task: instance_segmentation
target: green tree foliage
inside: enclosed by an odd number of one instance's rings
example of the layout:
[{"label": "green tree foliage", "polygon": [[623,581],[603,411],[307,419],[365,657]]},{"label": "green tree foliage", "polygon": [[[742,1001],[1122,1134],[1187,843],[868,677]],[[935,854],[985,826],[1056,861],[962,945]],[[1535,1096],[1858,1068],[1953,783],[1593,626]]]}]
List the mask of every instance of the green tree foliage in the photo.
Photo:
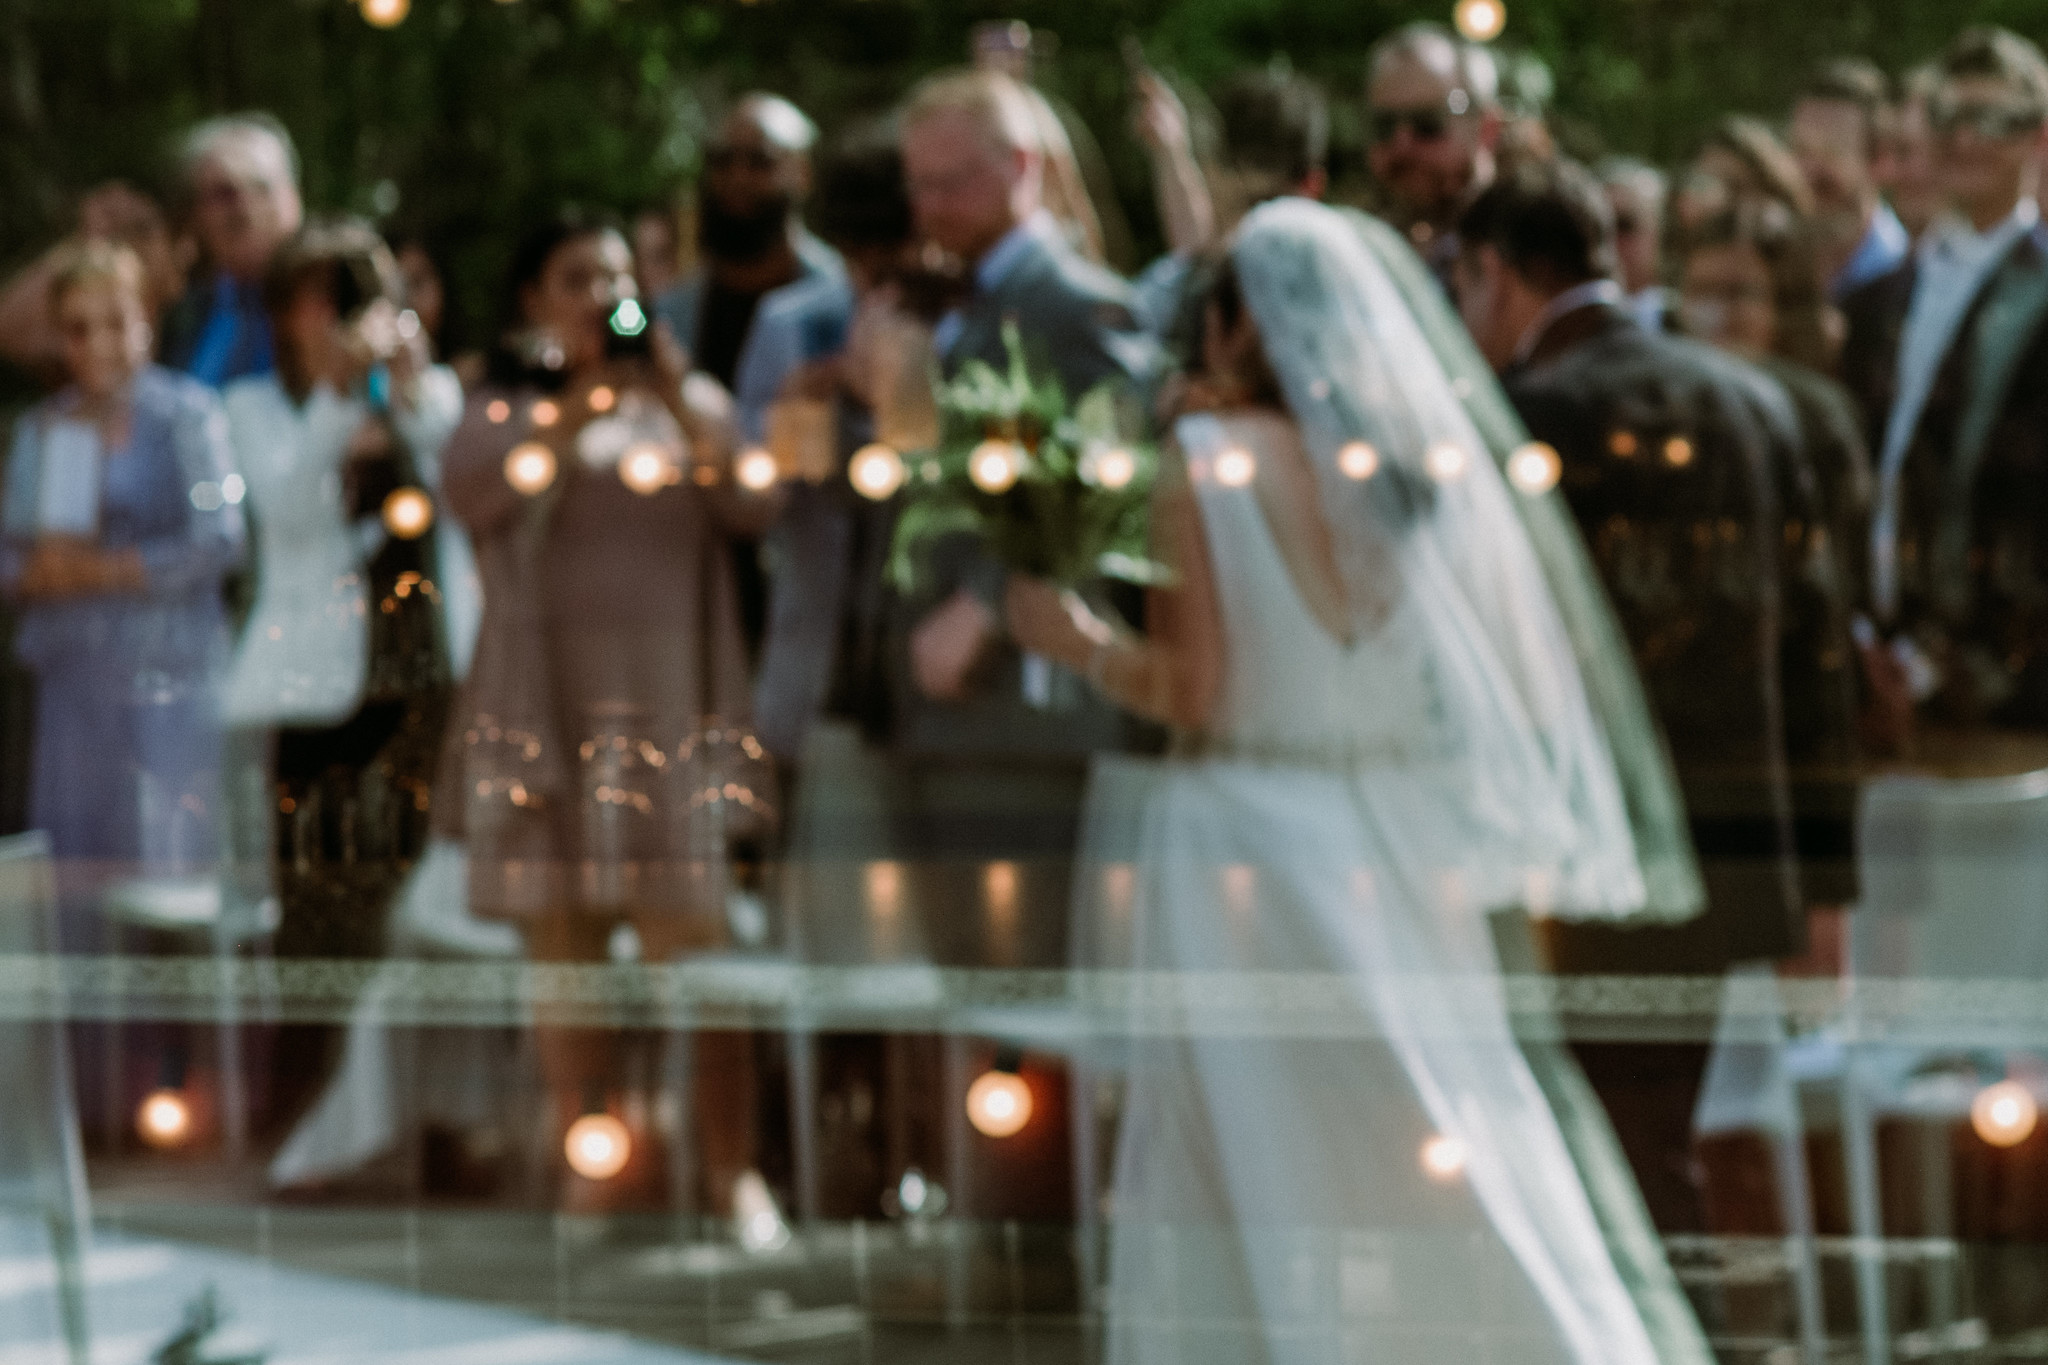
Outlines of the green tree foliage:
[{"label": "green tree foliage", "polygon": [[[372,29],[348,0],[0,0],[0,259],[19,259],[63,229],[78,191],[114,175],[161,187],[170,136],[202,114],[258,106],[279,113],[299,139],[311,204],[371,213],[423,233],[442,256],[470,341],[494,311],[494,284],[520,223],[563,197],[626,207],[668,200],[692,173],[708,118],[727,94],[758,85],[789,93],[828,129],[882,110],[918,75],[962,58],[976,22],[1020,17],[1059,39],[1042,79],[1095,130],[1140,248],[1156,241],[1143,156],[1129,135],[1120,38],[1135,32],[1157,63],[1197,86],[1280,55],[1324,81],[1340,101],[1338,152],[1355,175],[1362,59],[1373,38],[1408,18],[1447,18],[1450,0],[630,0],[419,0],[397,29]],[[1669,160],[1681,157],[1709,119],[1729,110],[1777,113],[1805,67],[1821,55],[1861,51],[1895,72],[1931,54],[1960,24],[1981,18],[2048,37],[2048,0],[1851,0],[1819,7],[1773,0],[1509,0],[1509,40],[1535,50],[1556,72],[1559,112],[1615,148]]]}]

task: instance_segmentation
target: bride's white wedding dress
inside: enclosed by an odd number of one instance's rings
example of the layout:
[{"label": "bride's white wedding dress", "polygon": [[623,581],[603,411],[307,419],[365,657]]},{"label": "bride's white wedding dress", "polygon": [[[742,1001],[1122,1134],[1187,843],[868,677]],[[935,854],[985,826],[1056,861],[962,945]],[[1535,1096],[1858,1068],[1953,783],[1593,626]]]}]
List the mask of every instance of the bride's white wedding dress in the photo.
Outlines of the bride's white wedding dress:
[{"label": "bride's white wedding dress", "polygon": [[[1464,486],[1431,494],[1421,480],[1380,508],[1380,545],[1347,545],[1377,504],[1330,505],[1346,485],[1320,482],[1342,569],[1376,562],[1375,584],[1347,572],[1349,600],[1380,594],[1349,644],[1311,612],[1252,485],[1216,478],[1219,453],[1249,453],[1257,465],[1302,454],[1259,445],[1262,426],[1197,416],[1178,426],[1212,568],[1225,644],[1222,688],[1206,733],[1163,766],[1143,805],[1135,869],[1138,966],[1177,973],[1310,973],[1303,986],[1330,996],[1294,1036],[1216,1028],[1197,1013],[1142,1030],[1133,1053],[1113,1202],[1108,1341],[1111,1365],[1336,1365],[1354,1362],[1652,1365],[1657,1354],[1613,1262],[1557,1124],[1511,1033],[1487,911],[1562,899],[1570,912],[1616,915],[1641,894],[1622,818],[1610,807],[1566,652],[1542,612],[1540,577],[1496,514],[1505,496],[1490,465],[1451,472]],[[1297,414],[1337,388],[1376,388],[1359,355],[1293,354],[1249,252],[1308,252],[1321,275],[1354,268],[1324,220],[1290,204],[1249,219],[1235,257],[1271,356]],[[1396,415],[1343,413],[1352,440],[1367,422],[1391,477],[1402,478],[1402,451],[1450,420],[1407,401],[1432,372],[1404,378]],[[1399,326],[1388,335],[1375,319],[1355,345],[1407,368]],[[1362,322],[1311,307],[1291,324],[1296,338]],[[1335,435],[1308,415],[1300,423],[1310,460],[1327,462]]]}]

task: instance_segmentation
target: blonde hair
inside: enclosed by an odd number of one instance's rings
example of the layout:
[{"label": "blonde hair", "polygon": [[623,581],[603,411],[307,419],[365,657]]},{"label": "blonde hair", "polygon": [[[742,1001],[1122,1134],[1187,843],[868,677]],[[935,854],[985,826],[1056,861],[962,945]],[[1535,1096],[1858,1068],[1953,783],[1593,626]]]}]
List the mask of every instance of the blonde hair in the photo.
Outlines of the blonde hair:
[{"label": "blonde hair", "polygon": [[144,269],[139,255],[127,245],[103,241],[89,240],[70,243],[60,248],[53,260],[47,294],[49,312],[54,315],[73,292],[90,284],[105,283],[126,292],[140,302],[144,299],[146,290]]}]

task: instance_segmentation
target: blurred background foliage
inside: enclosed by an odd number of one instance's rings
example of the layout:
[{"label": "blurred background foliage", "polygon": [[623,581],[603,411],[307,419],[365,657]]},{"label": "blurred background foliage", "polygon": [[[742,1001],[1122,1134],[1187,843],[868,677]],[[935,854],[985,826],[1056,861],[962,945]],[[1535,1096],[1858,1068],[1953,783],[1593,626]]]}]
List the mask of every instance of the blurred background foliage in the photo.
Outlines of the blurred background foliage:
[{"label": "blurred background foliage", "polygon": [[[248,108],[274,110],[298,137],[311,207],[360,211],[426,239],[449,273],[459,341],[474,342],[519,223],[565,196],[627,209],[674,199],[693,171],[704,129],[726,95],[757,85],[785,92],[814,114],[827,131],[884,109],[922,72],[964,59],[975,23],[1020,17],[1058,40],[1039,77],[1095,131],[1140,256],[1158,243],[1143,155],[1129,133],[1122,36],[1136,34],[1155,63],[1195,89],[1246,66],[1284,59],[1321,79],[1338,101],[1338,181],[1359,178],[1358,107],[1366,48],[1389,27],[1412,18],[1449,19],[1450,0],[517,0],[413,0],[411,15],[393,30],[371,28],[348,0],[0,0],[0,264],[21,259],[65,230],[79,191],[111,176],[161,189],[170,137],[202,114]],[[1842,0],[1821,6],[1774,0],[1509,0],[1507,42],[1540,55],[1556,76],[1556,112],[1575,151],[1622,150],[1669,162],[1683,157],[1711,119],[1730,110],[1776,115],[1813,59],[1845,51],[1869,55],[1894,74],[1928,56],[1963,23],[1985,19],[2048,38],[2048,0]]]}]

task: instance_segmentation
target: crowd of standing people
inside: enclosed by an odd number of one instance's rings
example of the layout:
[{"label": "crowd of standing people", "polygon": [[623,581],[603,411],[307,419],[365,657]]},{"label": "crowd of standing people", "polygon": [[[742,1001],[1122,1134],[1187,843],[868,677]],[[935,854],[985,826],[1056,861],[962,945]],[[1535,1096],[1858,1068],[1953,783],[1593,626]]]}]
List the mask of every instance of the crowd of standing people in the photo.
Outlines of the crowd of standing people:
[{"label": "crowd of standing people", "polygon": [[[1326,93],[1281,66],[1242,74],[1213,94],[1220,145],[1199,155],[1190,108],[1162,76],[1136,69],[1132,99],[1169,251],[1129,282],[1106,266],[1083,130],[1008,48],[922,82],[895,111],[822,134],[787,98],[738,99],[706,142],[685,252],[669,220],[564,204],[520,235],[486,355],[438,355],[442,293],[430,251],[353,218],[305,213],[290,133],[261,114],[210,119],[181,140],[172,214],[122,186],[89,195],[76,234],[0,289],[0,351],[54,388],[18,422],[6,472],[0,584],[19,611],[14,652],[37,679],[31,818],[61,859],[65,948],[104,951],[110,881],[218,876],[293,959],[377,957],[408,882],[437,857],[459,866],[468,915],[511,923],[532,961],[668,960],[760,939],[742,906],[770,905],[811,961],[914,955],[947,967],[1090,967],[1085,845],[1106,754],[1316,769],[1331,743],[1394,753],[1470,711],[1455,750],[1515,754],[1508,701],[1431,694],[1452,660],[1495,649],[1546,737],[1533,766],[1561,766],[1584,716],[1606,757],[1560,783],[1559,819],[1629,844],[1629,870],[1565,875],[1563,901],[1470,878],[1495,954],[1569,973],[1709,975],[1764,961],[1824,971],[1854,886],[1856,785],[1877,762],[1969,775],[2048,768],[2048,386],[2030,382],[2048,363],[2048,60],[2016,33],[1976,27],[1897,80],[1856,58],[1822,64],[1774,118],[1727,117],[1682,168],[1567,158],[1487,49],[1423,23],[1384,36],[1361,73],[1373,211],[1312,208],[1332,186]],[[1572,1167],[1624,1161],[1659,1229],[1707,1225],[1689,1139],[1707,1048],[1606,1042],[1526,1063],[1503,1033],[1490,1044],[1290,1071],[1193,1045],[1134,1078],[1126,1128],[1178,1150],[1179,1186],[1128,1152],[1115,1178],[1133,1210],[1249,1200],[1305,1216],[1347,1179],[1326,1131],[1401,1150],[1413,1134],[1385,1112],[1305,1120],[1284,1180],[1238,1185],[1260,1143],[1216,1107],[1198,1139],[1172,1096],[1227,1094],[1236,1113],[1321,1090],[1416,1086],[1437,1129],[1470,1123],[1471,1214],[1528,1273],[1558,1359],[1682,1359],[1691,1338],[1643,1300],[1655,1271],[1610,1265],[1597,1227],[1636,1215],[1588,1207]],[[1111,380],[1142,399],[1185,462],[1154,517],[1174,586],[1080,597],[1015,574],[971,534],[932,545],[914,591],[887,573],[897,503],[848,478],[857,451],[932,441],[930,373],[1006,363],[1009,331],[1075,396]],[[691,1072],[703,1203],[724,1213],[766,1160],[763,1044],[738,1032],[697,1037]],[[1399,449],[1466,451],[1530,504],[1414,494],[1437,520],[1367,499],[1357,535],[1333,508],[1316,412],[1356,381],[1365,395],[1332,459],[1361,487]],[[1461,939],[1343,949],[1336,861],[1293,890],[1317,931],[1211,952],[1232,930],[1153,966],[1462,969],[1478,959]],[[1267,797],[1180,789],[1142,836],[1271,858],[1321,817],[1301,778],[1257,840],[1229,821]],[[1412,874],[1469,813],[1421,779],[1348,793],[1374,813],[1341,838]],[[613,1102],[630,1068],[618,1034],[549,1020],[533,1021],[555,1126]],[[311,1106],[333,1060],[331,1030],[281,1032],[264,1101],[280,1136]],[[1608,1156],[1572,1150],[1548,1114],[1562,1066],[1582,1068],[1612,1130]],[[1516,626],[1442,627],[1430,604],[1521,600],[1473,579],[1543,583]],[[561,1172],[565,1208],[653,1197],[672,1176],[649,1163],[610,1183]],[[1307,613],[1284,629],[1241,567],[1264,556]],[[1141,1298],[1182,1294],[1124,1241],[1113,1270]],[[1259,470],[1257,519],[1227,501],[1229,457]],[[1278,1311],[1250,1241],[1241,1273],[1252,1319]],[[1480,1118],[1429,1109],[1436,1091],[1492,1096]],[[1387,698],[1375,715],[1313,718],[1336,696]],[[1145,1360],[1160,1338],[1133,1326],[1115,1350]],[[878,901],[915,926],[877,937]],[[1502,776],[1499,809],[1539,802]],[[937,1159],[915,1134],[893,1160]],[[1324,285],[1290,297],[1290,269]]]}]

